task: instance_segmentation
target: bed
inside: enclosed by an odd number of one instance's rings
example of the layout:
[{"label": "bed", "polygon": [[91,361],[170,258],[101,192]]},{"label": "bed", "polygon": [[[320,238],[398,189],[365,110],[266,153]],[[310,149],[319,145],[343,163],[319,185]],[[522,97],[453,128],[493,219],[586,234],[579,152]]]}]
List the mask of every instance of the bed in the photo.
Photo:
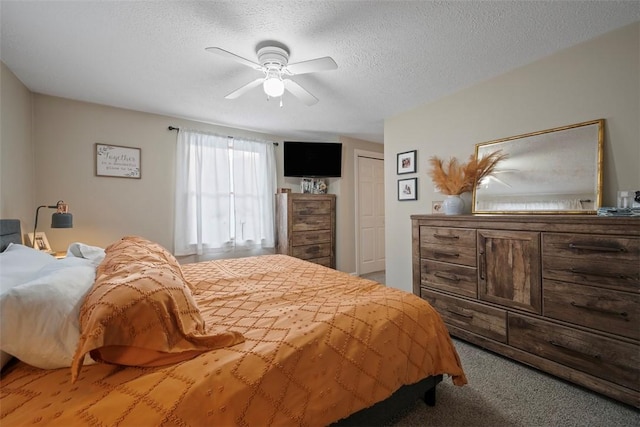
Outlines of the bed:
[{"label": "bed", "polygon": [[[434,404],[436,385],[447,375],[457,386],[466,383],[462,366],[442,320],[431,306],[414,295],[285,255],[273,255],[181,265],[161,246],[132,235],[107,247],[99,265],[94,257],[95,277],[74,308],[79,331],[71,362],[61,361],[62,367],[45,370],[15,359],[3,368],[0,395],[0,425],[182,425],[186,426],[341,425],[374,425],[386,422],[402,405],[413,404],[417,396],[425,396],[427,403]],[[116,307],[107,299],[120,292],[128,302],[134,299],[146,300],[145,304],[126,304]],[[139,289],[152,289],[138,299]],[[73,261],[71,248],[65,261]],[[149,313],[133,307],[143,305]]]}]

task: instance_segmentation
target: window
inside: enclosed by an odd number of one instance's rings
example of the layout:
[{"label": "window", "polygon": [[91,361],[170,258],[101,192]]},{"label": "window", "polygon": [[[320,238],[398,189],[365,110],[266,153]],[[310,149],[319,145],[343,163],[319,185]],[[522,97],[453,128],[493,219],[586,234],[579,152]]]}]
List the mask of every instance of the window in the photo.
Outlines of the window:
[{"label": "window", "polygon": [[178,137],[176,175],[174,248],[176,255],[201,254],[242,249],[270,248],[274,247],[274,198],[276,183],[274,147],[271,142],[229,137],[181,129]]}]

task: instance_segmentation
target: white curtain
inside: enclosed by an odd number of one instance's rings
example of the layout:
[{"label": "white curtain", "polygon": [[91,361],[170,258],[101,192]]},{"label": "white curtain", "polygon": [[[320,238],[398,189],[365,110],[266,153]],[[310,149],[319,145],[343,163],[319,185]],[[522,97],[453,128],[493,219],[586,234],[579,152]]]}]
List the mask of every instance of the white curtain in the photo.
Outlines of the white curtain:
[{"label": "white curtain", "polygon": [[174,248],[176,256],[229,251],[239,249],[274,248],[274,197],[276,185],[275,151],[272,142],[234,138],[201,132],[181,129],[178,136],[176,162],[176,174]]}]

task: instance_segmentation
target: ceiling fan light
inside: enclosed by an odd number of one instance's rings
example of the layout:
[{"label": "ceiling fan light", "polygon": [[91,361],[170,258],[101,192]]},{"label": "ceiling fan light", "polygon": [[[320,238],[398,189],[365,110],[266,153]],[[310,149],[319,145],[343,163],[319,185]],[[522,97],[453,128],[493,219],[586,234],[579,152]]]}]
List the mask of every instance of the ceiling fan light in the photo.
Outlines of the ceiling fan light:
[{"label": "ceiling fan light", "polygon": [[266,94],[270,97],[279,97],[283,95],[284,91],[284,83],[281,78],[274,76],[270,76],[265,79],[263,85],[264,90]]}]

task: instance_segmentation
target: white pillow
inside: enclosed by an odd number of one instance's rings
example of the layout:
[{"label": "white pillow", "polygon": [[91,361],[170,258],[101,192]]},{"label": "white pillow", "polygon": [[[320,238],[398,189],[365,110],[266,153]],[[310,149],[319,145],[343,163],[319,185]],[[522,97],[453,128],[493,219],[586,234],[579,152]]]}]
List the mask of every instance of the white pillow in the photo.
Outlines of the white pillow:
[{"label": "white pillow", "polygon": [[66,256],[69,257],[77,257],[87,259],[92,261],[95,266],[97,266],[102,262],[106,255],[103,248],[87,245],[79,242],[75,242],[69,245]]},{"label": "white pillow", "polygon": [[48,264],[55,263],[56,258],[47,253],[19,244],[10,244],[4,252],[0,253],[0,295],[15,286],[29,281],[33,279],[41,268]]},{"label": "white pillow", "polygon": [[[56,261],[54,264],[44,266],[36,278],[27,283],[16,286],[0,296],[0,349],[35,367],[50,369],[70,367],[80,335],[79,324],[79,310],[85,296],[91,288],[95,279],[95,267],[90,260],[72,257]],[[87,357],[85,364],[93,362]]]}]

